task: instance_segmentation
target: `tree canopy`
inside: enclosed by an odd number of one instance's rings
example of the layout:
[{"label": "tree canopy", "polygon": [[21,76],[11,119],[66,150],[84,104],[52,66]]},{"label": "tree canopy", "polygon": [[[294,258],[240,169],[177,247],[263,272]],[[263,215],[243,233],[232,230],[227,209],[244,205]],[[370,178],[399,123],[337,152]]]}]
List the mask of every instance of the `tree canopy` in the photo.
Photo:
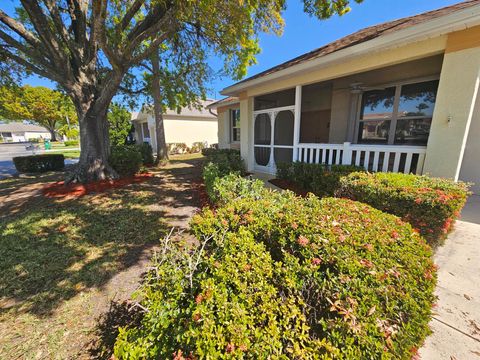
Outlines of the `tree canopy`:
[{"label": "tree canopy", "polygon": [[109,137],[111,145],[124,145],[126,141],[128,135],[132,126],[131,121],[130,123],[131,116],[130,112],[124,107],[120,104],[113,102],[110,107],[107,115],[109,124]]},{"label": "tree canopy", "polygon": [[52,140],[55,140],[55,132],[63,125],[67,125],[67,122],[72,125],[76,123],[76,112],[70,99],[63,93],[42,86],[36,87],[27,86],[19,88],[17,87],[7,87],[5,86],[0,89],[0,117],[9,120],[30,120],[48,129],[52,136]]},{"label": "tree canopy", "polygon": [[[73,100],[79,121],[82,149],[77,169],[71,180],[86,181],[117,176],[108,163],[109,150],[107,113],[110,102],[122,85],[129,86],[128,72],[157,51],[183,49],[205,62],[213,55],[223,59],[223,71],[238,80],[246,74],[247,67],[255,63],[255,57],[260,51],[258,36],[260,32],[281,34],[284,23],[282,12],[286,6],[286,0],[256,0],[252,1],[222,0],[19,0],[21,6],[14,15],[0,9],[0,58],[16,64],[24,72],[29,71],[55,81]],[[350,0],[303,0],[305,12],[315,17],[324,18],[347,12]]]}]

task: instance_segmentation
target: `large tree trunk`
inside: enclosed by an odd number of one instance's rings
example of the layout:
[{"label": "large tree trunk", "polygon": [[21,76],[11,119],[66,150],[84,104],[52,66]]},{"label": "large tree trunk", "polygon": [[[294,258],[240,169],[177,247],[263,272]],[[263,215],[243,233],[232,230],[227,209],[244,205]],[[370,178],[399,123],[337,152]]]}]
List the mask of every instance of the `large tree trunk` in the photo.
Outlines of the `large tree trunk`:
[{"label": "large tree trunk", "polygon": [[166,143],[164,126],[163,115],[162,99],[161,97],[159,59],[157,51],[153,53],[151,59],[153,72],[152,83],[152,95],[154,103],[155,128],[156,132],[156,149],[157,155],[156,162],[157,164],[160,160],[164,160],[168,159],[168,149]]},{"label": "large tree trunk", "polygon": [[56,136],[55,130],[49,129],[48,129],[51,135],[51,139],[49,139],[53,142],[57,141]]},{"label": "large tree trunk", "polygon": [[67,177],[67,182],[79,182],[83,183],[93,181],[118,178],[118,175],[108,162],[110,151],[107,116],[108,105],[101,109],[91,109],[85,114],[79,117],[81,151],[79,161],[74,169]]},{"label": "large tree trunk", "polygon": [[87,86],[83,86],[80,91],[72,96],[77,112],[80,131],[80,139],[81,149],[79,161],[72,172],[67,175],[66,182],[79,182],[84,183],[93,181],[118,178],[116,171],[110,166],[108,161],[110,154],[109,131],[107,116],[108,109],[112,99],[117,90],[124,73],[113,73],[110,78],[107,84],[101,89],[100,93],[90,93],[90,88]]}]

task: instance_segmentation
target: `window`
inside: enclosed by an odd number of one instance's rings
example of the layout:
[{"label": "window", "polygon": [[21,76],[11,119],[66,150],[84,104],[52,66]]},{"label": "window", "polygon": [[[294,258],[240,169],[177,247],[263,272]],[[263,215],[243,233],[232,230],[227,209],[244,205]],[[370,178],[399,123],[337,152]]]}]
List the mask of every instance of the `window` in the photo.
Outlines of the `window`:
[{"label": "window", "polygon": [[426,145],[428,140],[438,86],[438,80],[403,85],[399,85],[379,90],[366,91],[363,95],[362,99],[357,139],[359,143],[374,143],[404,145]]},{"label": "window", "polygon": [[148,127],[148,123],[147,122],[143,122],[145,123],[142,123],[142,129],[143,135],[143,139],[150,138],[150,132]]},{"label": "window", "polygon": [[240,140],[240,109],[230,110],[231,131],[231,142],[239,142]]}]

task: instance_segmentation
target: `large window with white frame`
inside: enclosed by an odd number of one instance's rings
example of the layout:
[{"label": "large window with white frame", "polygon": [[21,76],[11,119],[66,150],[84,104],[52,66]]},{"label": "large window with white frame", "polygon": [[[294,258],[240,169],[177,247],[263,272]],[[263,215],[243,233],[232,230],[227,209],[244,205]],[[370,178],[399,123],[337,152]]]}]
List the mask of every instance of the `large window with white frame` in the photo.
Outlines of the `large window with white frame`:
[{"label": "large window with white frame", "polygon": [[240,142],[240,110],[238,109],[232,109],[234,110],[230,110],[230,130],[231,128],[230,134],[230,138],[232,143]]},{"label": "large window with white frame", "polygon": [[428,140],[438,86],[438,80],[432,80],[395,85],[363,92],[357,131],[357,143],[363,143],[402,145],[426,145]]}]

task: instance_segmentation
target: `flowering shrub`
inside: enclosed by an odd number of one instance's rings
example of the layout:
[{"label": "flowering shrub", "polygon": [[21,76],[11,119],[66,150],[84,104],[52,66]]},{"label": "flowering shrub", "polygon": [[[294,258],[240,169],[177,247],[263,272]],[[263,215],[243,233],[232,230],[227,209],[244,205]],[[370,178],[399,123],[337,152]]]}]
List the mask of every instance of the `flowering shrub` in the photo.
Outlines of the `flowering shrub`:
[{"label": "flowering shrub", "polygon": [[[225,234],[243,234],[247,232],[264,245],[272,258],[285,272],[281,282],[277,284],[282,295],[299,295],[308,327],[308,339],[320,339],[331,347],[329,356],[340,359],[409,359],[427,335],[436,277],[430,248],[411,226],[392,215],[386,214],[367,205],[345,199],[326,198],[321,200],[313,196],[303,199],[296,197],[291,193],[266,192],[263,197],[248,197],[238,198],[215,210],[205,209],[193,218],[192,229],[197,236],[214,233]],[[240,273],[243,267],[234,265]]]},{"label": "flowering shrub", "polygon": [[274,262],[262,243],[256,242],[250,232],[242,230],[237,233],[218,233],[208,237],[198,246],[189,250],[181,246],[166,243],[160,254],[155,258],[145,283],[137,295],[141,298],[141,307],[146,310],[140,327],[121,328],[115,346],[115,357],[122,359],[198,359],[202,358],[219,359],[247,358],[252,359],[284,358],[311,359],[329,359],[338,352],[325,340],[311,337],[304,313],[305,305],[300,297],[292,292],[288,294],[279,292],[285,280],[286,273],[279,263]]},{"label": "flowering shrub", "polygon": [[277,167],[277,179],[285,180],[290,182],[307,192],[311,192],[320,197],[329,196],[333,196],[335,192],[340,187],[340,178],[347,175],[352,172],[363,171],[363,168],[355,166],[345,165],[334,165],[328,166],[321,164],[311,164],[299,162],[289,163],[279,164]]},{"label": "flowering shrub", "polygon": [[444,179],[396,173],[354,173],[341,179],[341,188],[338,195],[363,202],[383,211],[396,215],[408,222],[434,245],[448,234],[465,203],[469,193],[467,184]]}]

